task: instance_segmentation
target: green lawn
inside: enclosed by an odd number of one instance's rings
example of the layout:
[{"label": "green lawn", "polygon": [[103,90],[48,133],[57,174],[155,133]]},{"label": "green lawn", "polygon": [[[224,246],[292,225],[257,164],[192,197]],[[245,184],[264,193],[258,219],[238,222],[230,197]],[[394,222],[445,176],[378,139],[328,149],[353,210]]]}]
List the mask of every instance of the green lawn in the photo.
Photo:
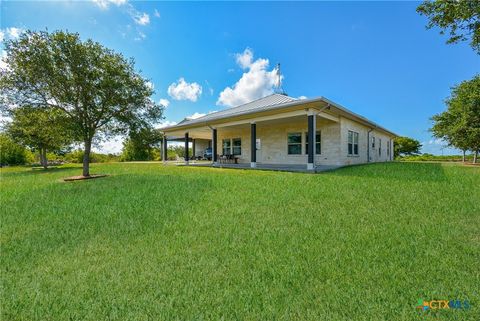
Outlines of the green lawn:
[{"label": "green lawn", "polygon": [[[311,320],[480,320],[480,168],[438,164],[396,163],[357,166],[317,175],[308,174],[166,166],[159,164],[117,164],[93,165],[92,173],[109,173],[109,178],[65,183],[60,178],[80,174],[79,168],[62,168],[46,171],[21,168],[2,170],[0,187],[1,207],[1,320]],[[421,312],[414,309],[419,299],[470,300],[470,310],[442,310]]]}]

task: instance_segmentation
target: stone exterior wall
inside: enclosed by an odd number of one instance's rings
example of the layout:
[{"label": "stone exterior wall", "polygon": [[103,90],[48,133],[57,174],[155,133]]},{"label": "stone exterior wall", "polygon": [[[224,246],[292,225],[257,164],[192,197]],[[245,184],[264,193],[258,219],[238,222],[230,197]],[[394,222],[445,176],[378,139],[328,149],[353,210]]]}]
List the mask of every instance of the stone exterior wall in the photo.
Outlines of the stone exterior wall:
[{"label": "stone exterior wall", "polygon": [[[367,163],[367,144],[371,143],[367,139],[369,128],[357,122],[341,117],[339,123],[317,117],[316,130],[321,132],[321,154],[315,156],[315,165],[346,165]],[[270,122],[257,122],[257,139],[260,139],[260,148],[257,152],[257,163],[270,164],[307,164],[307,153],[305,144],[308,127],[307,122],[307,116],[304,121],[298,120],[290,122],[283,122],[275,124]],[[218,154],[223,155],[222,147],[223,139],[241,138],[241,155],[237,155],[240,163],[250,163],[250,125],[245,125],[234,128],[219,128],[217,133],[218,137]],[[387,161],[391,159],[392,151],[392,138],[380,131],[373,130],[370,135],[376,139],[375,149],[370,151],[370,158],[372,162]],[[287,133],[298,133],[302,133],[302,153],[298,155],[289,155],[287,151]],[[359,155],[348,155],[348,130],[359,132]],[[387,144],[390,144],[390,154],[387,154]],[[381,139],[381,154],[379,150],[379,139]]]}]

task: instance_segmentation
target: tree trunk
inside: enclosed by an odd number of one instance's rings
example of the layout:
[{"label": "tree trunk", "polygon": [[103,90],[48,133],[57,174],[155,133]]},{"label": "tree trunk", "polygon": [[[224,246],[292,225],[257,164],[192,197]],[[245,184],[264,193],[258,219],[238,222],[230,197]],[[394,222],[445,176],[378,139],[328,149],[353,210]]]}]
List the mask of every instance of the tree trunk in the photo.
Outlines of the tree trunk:
[{"label": "tree trunk", "polygon": [[477,163],[478,153],[480,151],[477,150],[476,152],[475,150],[473,162],[474,164]]},{"label": "tree trunk", "polygon": [[40,162],[44,169],[47,169],[48,167],[48,162],[46,153],[47,153],[46,149],[44,148],[40,148]]},{"label": "tree trunk", "polygon": [[466,159],[466,152],[467,151],[463,150],[462,162],[465,163]]},{"label": "tree trunk", "polygon": [[83,166],[83,176],[86,177],[90,176],[89,166],[90,162],[91,144],[92,139],[86,139],[84,143],[84,147]]}]

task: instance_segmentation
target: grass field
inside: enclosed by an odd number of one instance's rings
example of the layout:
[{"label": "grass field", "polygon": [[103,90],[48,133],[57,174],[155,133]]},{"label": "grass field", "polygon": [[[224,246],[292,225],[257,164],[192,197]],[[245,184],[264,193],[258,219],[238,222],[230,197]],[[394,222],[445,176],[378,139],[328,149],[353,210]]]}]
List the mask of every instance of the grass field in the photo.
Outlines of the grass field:
[{"label": "grass field", "polygon": [[[60,178],[80,174],[79,168],[62,168],[45,171],[22,168],[3,169],[1,176],[1,320],[400,320],[480,320],[480,168],[438,164],[394,163],[352,167],[317,175],[306,174],[165,166],[158,164],[116,164],[93,165],[92,173],[107,173],[112,175],[102,179],[65,183]],[[466,310],[417,311],[415,307],[419,299],[469,300],[471,308]]]}]

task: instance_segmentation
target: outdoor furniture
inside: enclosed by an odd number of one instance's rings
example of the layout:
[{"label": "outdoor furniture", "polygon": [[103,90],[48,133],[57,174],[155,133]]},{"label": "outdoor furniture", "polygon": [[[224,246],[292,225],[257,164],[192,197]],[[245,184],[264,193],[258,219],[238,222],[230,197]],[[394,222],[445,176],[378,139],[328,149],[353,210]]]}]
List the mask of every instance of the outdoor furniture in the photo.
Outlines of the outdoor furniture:
[{"label": "outdoor furniture", "polygon": [[238,164],[238,157],[236,157],[233,155],[221,155],[219,158],[219,162],[222,163],[226,164],[229,163],[234,164]]}]

